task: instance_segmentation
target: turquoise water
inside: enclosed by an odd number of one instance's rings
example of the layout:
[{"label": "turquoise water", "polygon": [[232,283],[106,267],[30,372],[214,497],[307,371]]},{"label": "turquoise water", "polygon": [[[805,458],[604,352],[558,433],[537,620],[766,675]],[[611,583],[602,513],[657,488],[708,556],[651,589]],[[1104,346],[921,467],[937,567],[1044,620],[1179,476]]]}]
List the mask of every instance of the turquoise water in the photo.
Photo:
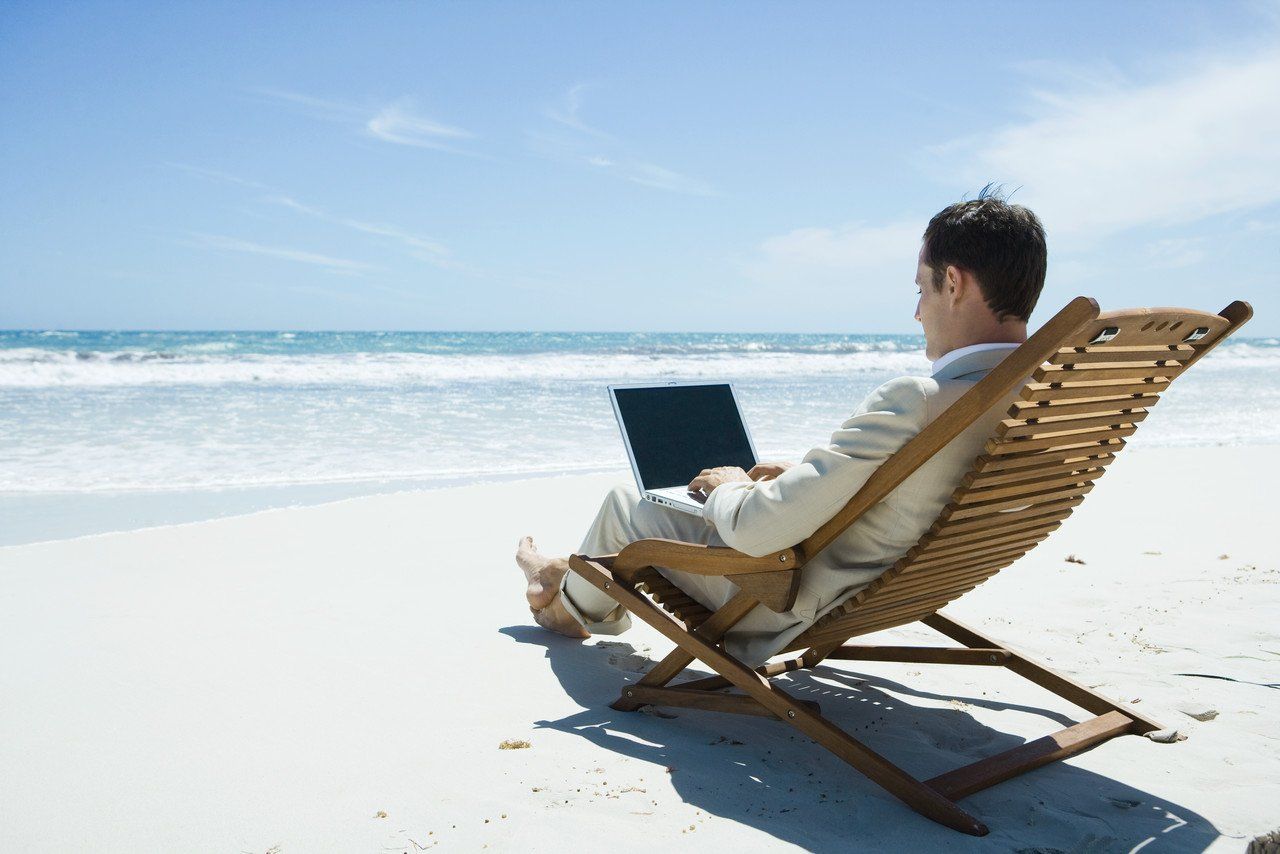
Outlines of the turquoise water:
[{"label": "turquoise water", "polygon": [[[96,332],[0,331],[0,544],[205,517],[250,509],[389,490],[552,474],[626,468],[626,462],[604,388],[609,382],[713,378],[733,381],[762,456],[794,458],[825,439],[870,389],[895,375],[929,373],[919,336],[782,334],[159,332]],[[1139,446],[1280,442],[1280,341],[1245,338],[1223,345],[1180,381],[1134,440]]]}]

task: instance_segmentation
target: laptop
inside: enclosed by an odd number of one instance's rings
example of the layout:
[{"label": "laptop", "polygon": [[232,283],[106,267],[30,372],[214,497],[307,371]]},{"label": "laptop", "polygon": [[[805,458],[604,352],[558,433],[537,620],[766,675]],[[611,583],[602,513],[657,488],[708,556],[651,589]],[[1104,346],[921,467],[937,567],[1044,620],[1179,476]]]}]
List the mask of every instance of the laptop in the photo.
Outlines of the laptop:
[{"label": "laptop", "polygon": [[757,462],[755,449],[742,417],[732,386],[722,382],[669,382],[659,384],[609,385],[608,391],[638,487],[644,499],[701,517],[706,495],[688,491],[688,484],[705,469],[720,466],[737,466],[749,471]]}]

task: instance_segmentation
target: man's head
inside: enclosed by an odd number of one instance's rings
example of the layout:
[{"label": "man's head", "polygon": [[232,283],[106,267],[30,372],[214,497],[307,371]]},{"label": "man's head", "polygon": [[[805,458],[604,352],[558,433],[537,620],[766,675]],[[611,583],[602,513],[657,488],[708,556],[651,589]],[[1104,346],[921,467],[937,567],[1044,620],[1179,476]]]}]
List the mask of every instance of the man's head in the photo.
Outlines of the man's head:
[{"label": "man's head", "polygon": [[1026,339],[1026,325],[1043,287],[1048,260],[1043,228],[1035,214],[1021,205],[1011,205],[985,188],[977,199],[953,204],[932,217],[925,231],[918,261],[916,283],[921,293],[915,317],[924,327],[927,357],[934,359],[954,349],[976,343],[1020,342]]}]

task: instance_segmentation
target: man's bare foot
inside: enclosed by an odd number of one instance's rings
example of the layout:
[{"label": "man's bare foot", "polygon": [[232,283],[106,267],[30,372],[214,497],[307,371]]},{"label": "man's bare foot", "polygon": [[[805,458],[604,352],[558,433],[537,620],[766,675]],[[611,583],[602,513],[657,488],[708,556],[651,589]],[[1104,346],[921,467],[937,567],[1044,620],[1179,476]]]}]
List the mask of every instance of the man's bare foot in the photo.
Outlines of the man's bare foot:
[{"label": "man's bare foot", "polygon": [[569,568],[567,560],[560,558],[550,558],[543,555],[537,550],[531,537],[521,538],[516,555],[516,561],[526,577],[527,584],[526,597],[531,608],[538,610],[549,606],[558,593],[563,579]]},{"label": "man's bare foot", "polygon": [[526,536],[520,540],[515,560],[524,574],[527,582],[526,597],[538,625],[551,631],[574,638],[590,638],[590,633],[565,609],[560,597],[560,585],[569,568],[568,561],[563,558],[549,558],[538,552],[531,537]]}]

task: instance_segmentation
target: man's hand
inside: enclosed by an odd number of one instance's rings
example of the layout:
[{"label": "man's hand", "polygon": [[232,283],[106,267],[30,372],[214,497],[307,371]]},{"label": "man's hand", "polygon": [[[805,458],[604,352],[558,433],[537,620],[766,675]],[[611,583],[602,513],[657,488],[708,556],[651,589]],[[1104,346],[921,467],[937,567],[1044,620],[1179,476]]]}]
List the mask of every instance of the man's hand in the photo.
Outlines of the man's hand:
[{"label": "man's hand", "polygon": [[753,481],[758,481],[771,480],[775,478],[785,471],[793,467],[794,463],[786,462],[774,462],[770,463],[758,463],[747,473],[749,478]]},{"label": "man's hand", "polygon": [[689,483],[688,488],[690,492],[703,492],[708,495],[717,487],[723,483],[738,482],[751,482],[752,478],[740,467],[725,466],[709,469],[705,469]]}]

